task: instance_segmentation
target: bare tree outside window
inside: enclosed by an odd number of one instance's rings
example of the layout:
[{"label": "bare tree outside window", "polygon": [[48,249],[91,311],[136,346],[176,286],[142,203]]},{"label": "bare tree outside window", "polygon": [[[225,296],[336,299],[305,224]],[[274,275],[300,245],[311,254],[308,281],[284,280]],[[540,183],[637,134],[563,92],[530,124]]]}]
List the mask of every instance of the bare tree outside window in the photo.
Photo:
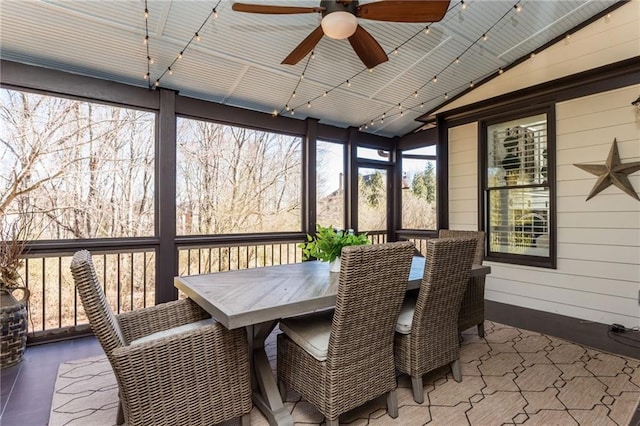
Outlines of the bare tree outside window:
[{"label": "bare tree outside window", "polygon": [[301,231],[301,178],[301,138],[183,118],[178,121],[177,162],[177,234],[182,235],[207,235],[297,231]]}]

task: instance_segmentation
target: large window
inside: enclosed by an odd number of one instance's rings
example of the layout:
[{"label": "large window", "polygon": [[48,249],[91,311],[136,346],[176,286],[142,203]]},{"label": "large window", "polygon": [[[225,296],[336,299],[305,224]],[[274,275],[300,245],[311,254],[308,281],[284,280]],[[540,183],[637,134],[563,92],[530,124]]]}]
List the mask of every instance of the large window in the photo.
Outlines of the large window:
[{"label": "large window", "polygon": [[0,223],[4,226],[21,213],[28,214],[37,225],[30,239],[80,239],[154,236],[154,180],[155,114],[150,112],[6,89],[0,89],[0,210]]},{"label": "large window", "polygon": [[402,155],[402,210],[401,225],[403,229],[437,230],[437,210],[436,149],[435,145],[416,149],[404,151]]},{"label": "large window", "polygon": [[176,201],[177,235],[209,235],[298,231],[302,229],[301,192],[301,138],[185,118],[177,118],[177,167],[176,180],[177,192]]},{"label": "large window", "polygon": [[323,226],[331,226],[344,229],[345,180],[344,171],[344,145],[335,143],[321,141],[317,141],[316,179],[317,191],[317,223]]},{"label": "large window", "polygon": [[553,132],[548,131],[551,111],[510,120],[484,123],[484,166],[485,174],[483,178],[486,210],[485,224],[488,236],[488,250],[487,257],[493,260],[553,267],[553,229],[554,225],[553,208],[554,199],[551,184],[553,177]]}]

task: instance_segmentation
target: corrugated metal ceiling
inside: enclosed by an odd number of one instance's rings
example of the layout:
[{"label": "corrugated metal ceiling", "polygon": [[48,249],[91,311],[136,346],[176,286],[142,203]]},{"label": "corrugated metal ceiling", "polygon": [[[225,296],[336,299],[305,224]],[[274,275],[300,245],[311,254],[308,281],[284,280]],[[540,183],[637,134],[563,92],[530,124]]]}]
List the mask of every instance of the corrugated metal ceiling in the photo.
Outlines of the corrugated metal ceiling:
[{"label": "corrugated metal ceiling", "polygon": [[[314,117],[325,123],[342,127],[363,125],[375,121],[365,131],[388,136],[403,135],[421,126],[414,119],[445,102],[445,94],[450,98],[468,88],[470,83],[479,81],[514,62],[615,4],[617,0],[466,0],[464,11],[460,1],[453,0],[443,21],[429,25],[429,33],[424,32],[425,24],[387,23],[360,19],[360,24],[373,35],[389,55],[390,60],[368,73],[346,40],[322,39],[316,48],[314,60],[304,59],[295,66],[281,65],[282,59],[320,23],[318,14],[288,15],[263,15],[240,13],[231,10],[232,1],[148,0],[149,48],[153,62],[150,66],[151,82],[160,77],[160,86],[177,90],[184,95],[265,112],[277,111],[288,114],[285,104],[295,108],[294,118]],[[30,1],[3,1],[1,5],[0,53],[3,59],[52,68],[144,87],[148,84],[143,78],[147,70],[145,38],[144,0]],[[199,33],[201,40],[192,43],[172,68],[172,74],[164,73],[217,4],[218,18],[210,20]],[[292,0],[286,1],[246,0],[251,3],[316,6],[319,0]],[[304,80],[299,80],[306,65]],[[488,40],[480,40],[485,32]],[[516,12],[516,3],[523,8]]]}]

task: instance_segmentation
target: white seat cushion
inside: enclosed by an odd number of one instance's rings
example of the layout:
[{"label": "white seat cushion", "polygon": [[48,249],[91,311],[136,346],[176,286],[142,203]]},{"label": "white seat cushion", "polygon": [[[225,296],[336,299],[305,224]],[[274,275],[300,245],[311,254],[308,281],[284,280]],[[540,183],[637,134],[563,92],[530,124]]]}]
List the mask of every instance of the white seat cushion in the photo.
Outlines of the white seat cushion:
[{"label": "white seat cushion", "polygon": [[279,327],[288,337],[316,359],[320,361],[326,361],[327,357],[333,314],[333,310],[328,310],[297,317],[284,319],[280,322]]},{"label": "white seat cushion", "polygon": [[403,334],[411,334],[412,323],[416,304],[416,299],[408,297],[404,300],[396,325],[396,332]]},{"label": "white seat cushion", "polygon": [[138,339],[132,341],[129,345],[135,345],[149,342],[158,339],[171,336],[193,330],[208,325],[212,325],[217,322],[211,318],[187,324],[151,334]]}]

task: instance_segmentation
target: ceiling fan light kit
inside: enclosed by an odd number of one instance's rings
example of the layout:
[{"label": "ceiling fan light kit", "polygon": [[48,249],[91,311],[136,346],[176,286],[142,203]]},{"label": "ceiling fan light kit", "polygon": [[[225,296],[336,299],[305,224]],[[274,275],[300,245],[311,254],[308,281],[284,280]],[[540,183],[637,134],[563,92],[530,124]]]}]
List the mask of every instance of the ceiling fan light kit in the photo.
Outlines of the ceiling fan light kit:
[{"label": "ceiling fan light kit", "polygon": [[325,35],[333,39],[346,39],[352,36],[356,31],[358,24],[356,16],[349,12],[343,11],[335,11],[324,16],[321,22],[321,25]]},{"label": "ceiling fan light kit", "polygon": [[251,13],[272,14],[321,13],[323,17],[320,25],[299,44],[282,62],[283,64],[294,65],[304,58],[320,41],[324,35],[334,39],[348,39],[355,52],[366,67],[370,69],[388,60],[387,54],[373,36],[358,23],[358,18],[389,22],[419,23],[440,21],[446,13],[451,0],[407,0],[401,1],[391,0],[377,1],[359,5],[358,0],[321,0],[319,7],[305,7],[262,5],[239,3],[234,3],[232,7],[234,11]]}]

